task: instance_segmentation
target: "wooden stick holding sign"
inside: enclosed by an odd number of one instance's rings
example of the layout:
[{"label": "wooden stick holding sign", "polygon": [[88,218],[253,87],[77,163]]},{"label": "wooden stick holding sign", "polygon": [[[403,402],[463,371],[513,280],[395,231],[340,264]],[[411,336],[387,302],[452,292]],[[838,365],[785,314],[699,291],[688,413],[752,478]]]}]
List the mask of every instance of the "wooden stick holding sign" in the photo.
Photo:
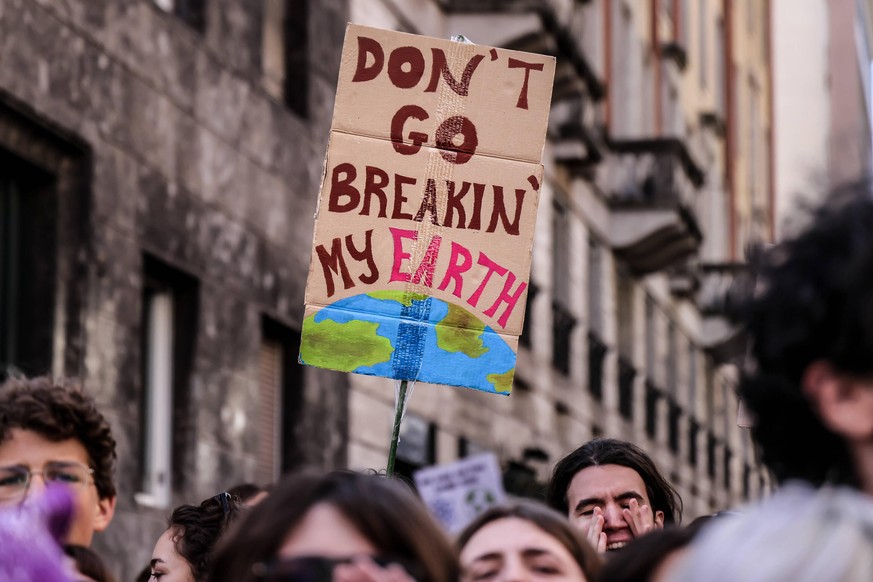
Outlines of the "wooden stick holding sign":
[{"label": "wooden stick holding sign", "polygon": [[301,363],[348,372],[472,388],[509,395],[515,369],[518,338],[522,328],[535,218],[543,176],[541,161],[556,61],[550,57],[350,25],[346,32],[329,144],[319,200],[306,294],[300,358]]}]

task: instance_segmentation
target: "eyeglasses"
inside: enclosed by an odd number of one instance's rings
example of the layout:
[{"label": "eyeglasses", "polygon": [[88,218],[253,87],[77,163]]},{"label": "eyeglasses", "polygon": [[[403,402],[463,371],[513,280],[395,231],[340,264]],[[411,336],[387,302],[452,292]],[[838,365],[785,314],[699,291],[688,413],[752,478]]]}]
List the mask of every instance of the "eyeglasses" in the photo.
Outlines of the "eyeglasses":
[{"label": "eyeglasses", "polygon": [[0,500],[9,500],[23,498],[27,491],[34,475],[41,475],[46,484],[53,483],[60,484],[73,488],[79,488],[91,483],[94,470],[82,463],[71,461],[52,461],[45,464],[42,471],[33,471],[21,465],[16,465],[0,467]]},{"label": "eyeglasses", "polygon": [[[348,564],[354,561],[354,557],[340,558],[331,558],[319,556],[303,556],[255,563],[252,567],[252,572],[258,580],[262,580],[266,582],[331,582],[333,578],[333,569],[340,564]],[[387,567],[393,564],[399,565],[415,580],[425,580],[420,568],[406,560],[385,556],[370,556],[371,560],[379,566]]]}]

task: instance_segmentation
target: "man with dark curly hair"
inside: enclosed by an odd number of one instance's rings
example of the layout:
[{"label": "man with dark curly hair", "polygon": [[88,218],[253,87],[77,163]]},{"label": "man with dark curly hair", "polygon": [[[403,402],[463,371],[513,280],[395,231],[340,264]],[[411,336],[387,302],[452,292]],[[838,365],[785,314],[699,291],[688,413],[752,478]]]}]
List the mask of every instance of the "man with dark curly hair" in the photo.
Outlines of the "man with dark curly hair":
[{"label": "man with dark curly hair", "polygon": [[115,443],[109,424],[97,409],[93,399],[83,393],[80,386],[71,382],[56,382],[46,376],[29,379],[10,379],[0,386],[0,505],[18,504],[35,492],[43,490],[49,483],[63,484],[73,493],[75,510],[73,520],[65,542],[71,544],[89,546],[95,531],[102,531],[108,526],[114,514],[116,495],[113,473],[116,458]]},{"label": "man with dark curly hair", "polygon": [[753,417],[752,436],[760,447],[763,460],[779,483],[799,479],[817,487],[826,484],[850,485],[873,496],[873,194],[869,182],[840,188],[816,211],[805,230],[763,253],[755,262],[753,284],[735,314],[750,336],[749,358],[739,384],[739,394]]},{"label": "man with dark curly hair", "polygon": [[632,443],[610,438],[598,438],[586,443],[560,460],[555,466],[548,492],[548,505],[564,514],[586,535],[589,542],[601,553],[621,549],[632,540],[650,531],[681,521],[682,501],[675,489],[661,474],[654,462],[644,451]]}]

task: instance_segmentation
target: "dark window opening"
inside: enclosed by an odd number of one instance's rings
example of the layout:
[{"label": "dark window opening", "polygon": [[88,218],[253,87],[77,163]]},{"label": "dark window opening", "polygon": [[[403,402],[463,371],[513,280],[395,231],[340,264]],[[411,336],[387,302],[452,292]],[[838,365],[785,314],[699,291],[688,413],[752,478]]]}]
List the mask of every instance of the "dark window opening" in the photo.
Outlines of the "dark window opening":
[{"label": "dark window opening", "polygon": [[593,331],[590,331],[588,335],[588,386],[590,394],[598,400],[602,399],[603,393],[603,367],[606,354],[608,350],[606,345],[601,341]]},{"label": "dark window opening", "polygon": [[710,478],[714,479],[716,475],[716,463],[717,439],[713,433],[709,432],[707,436],[707,473]]},{"label": "dark window opening", "polygon": [[15,156],[0,151],[0,381],[10,373],[18,373],[32,376],[51,372],[54,323],[54,301],[58,240],[58,203],[54,176],[40,171]]},{"label": "dark window opening", "polygon": [[538,286],[531,281],[527,289],[527,293],[525,311],[525,317],[522,332],[519,338],[520,345],[529,348],[531,344],[532,322],[532,309],[535,298],[538,291]]},{"label": "dark window opening", "polygon": [[[150,488],[147,474],[154,458],[154,431],[169,431],[171,444],[170,471],[172,478],[172,488],[182,491],[186,486],[185,470],[193,466],[193,451],[189,443],[195,428],[192,423],[190,380],[194,362],[199,314],[199,281],[192,276],[176,269],[149,255],[143,255],[144,278],[141,327],[142,373],[141,440],[140,445],[142,480],[148,492]],[[167,391],[160,398],[169,398],[171,409],[169,418],[151,417],[149,401],[153,398],[149,386],[157,386],[153,381],[155,365],[170,368],[169,385],[160,389]],[[157,321],[157,326],[164,325],[168,331],[170,356],[156,354],[155,333],[153,322],[159,319],[156,309],[167,315],[167,321]],[[154,363],[163,360],[159,365]]]},{"label": "dark window opening", "polygon": [[205,20],[206,0],[174,0],[173,11],[176,16],[191,28],[200,33],[205,32]]},{"label": "dark window opening", "polygon": [[284,27],[285,65],[284,95],[287,106],[298,115],[305,118],[308,114],[308,0],[288,0],[286,7]]},{"label": "dark window opening", "polygon": [[571,335],[572,331],[576,324],[576,320],[565,307],[555,301],[552,305],[553,323],[553,339],[552,362],[554,367],[561,372],[568,375],[570,371]]},{"label": "dark window opening", "polygon": [[689,445],[688,454],[689,464],[693,467],[697,467],[698,457],[698,453],[697,440],[700,426],[696,419],[691,418],[689,422],[688,435]]},{"label": "dark window opening", "polygon": [[303,403],[305,377],[303,367],[298,361],[301,334],[265,316],[262,321],[262,333],[259,428],[259,481],[270,482],[280,475],[298,467],[304,462],[298,429]]},{"label": "dark window opening", "polygon": [[662,396],[660,391],[651,381],[647,381],[645,388],[646,395],[645,426],[646,433],[650,438],[655,439],[657,435],[657,414],[658,402]]},{"label": "dark window opening", "polygon": [[730,489],[732,482],[732,476],[731,469],[733,452],[730,449],[726,448],[724,452],[724,486],[726,489]]},{"label": "dark window opening", "polygon": [[435,463],[436,457],[436,428],[434,424],[417,415],[407,414],[401,425],[400,439],[397,450],[395,465],[395,474],[408,482],[413,484],[413,474],[418,470]]},{"label": "dark window opening", "polygon": [[679,427],[682,414],[682,410],[672,397],[669,400],[668,425],[668,444],[671,451],[675,453],[679,453],[680,439],[680,432]]},{"label": "dark window opening", "polygon": [[619,386],[619,411],[622,416],[629,420],[633,420],[634,396],[634,382],[636,375],[636,371],[631,363],[623,358],[619,358],[618,362],[619,370],[618,378]]},{"label": "dark window opening", "polygon": [[743,498],[747,500],[750,498],[751,490],[751,476],[752,470],[749,464],[744,464],[743,473],[742,489],[743,491]]}]

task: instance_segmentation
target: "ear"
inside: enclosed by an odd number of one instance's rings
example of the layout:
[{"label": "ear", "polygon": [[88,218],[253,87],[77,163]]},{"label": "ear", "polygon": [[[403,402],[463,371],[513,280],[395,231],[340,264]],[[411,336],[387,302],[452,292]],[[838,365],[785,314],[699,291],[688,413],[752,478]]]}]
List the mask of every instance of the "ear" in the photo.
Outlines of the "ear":
[{"label": "ear", "polygon": [[656,528],[660,529],[664,527],[664,516],[665,516],[664,512],[659,510],[654,513],[654,521]]},{"label": "ear", "polygon": [[98,499],[97,506],[97,511],[94,520],[94,531],[104,531],[108,526],[112,520],[114,515],[116,504],[116,496]]},{"label": "ear", "polygon": [[802,380],[802,388],[823,424],[833,432],[849,441],[865,441],[873,438],[873,385],[869,382],[838,372],[831,364],[820,360],[809,365],[805,371]]}]

